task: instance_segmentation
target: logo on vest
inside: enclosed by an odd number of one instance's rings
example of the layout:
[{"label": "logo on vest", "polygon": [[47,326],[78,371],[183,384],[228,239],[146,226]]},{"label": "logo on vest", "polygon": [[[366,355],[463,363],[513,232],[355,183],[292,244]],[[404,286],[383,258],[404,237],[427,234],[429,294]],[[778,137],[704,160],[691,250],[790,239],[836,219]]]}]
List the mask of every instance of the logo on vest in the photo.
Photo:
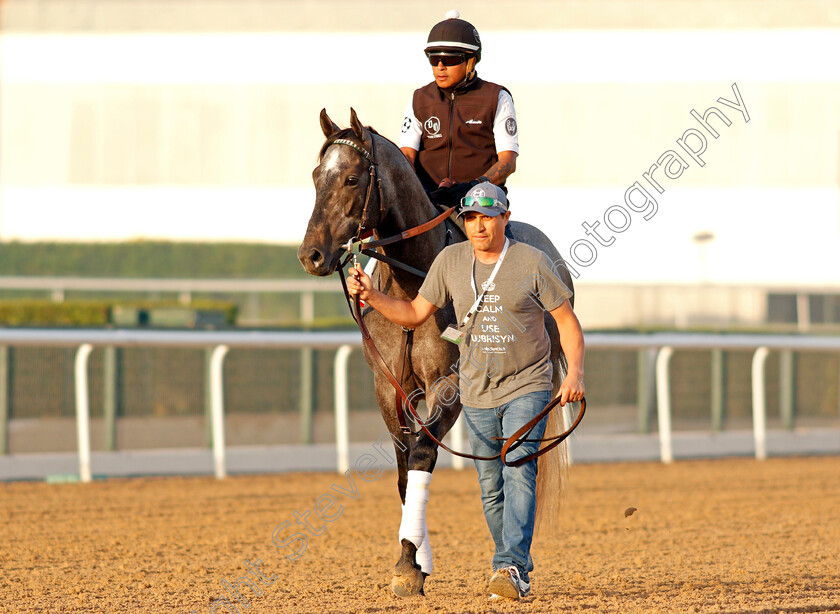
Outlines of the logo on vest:
[{"label": "logo on vest", "polygon": [[424,123],[424,128],[426,131],[427,138],[442,138],[442,135],[440,134],[441,124],[440,120],[435,116],[430,116]]},{"label": "logo on vest", "polygon": [[480,120],[470,119],[465,121],[465,123],[469,125],[482,125],[482,121]]},{"label": "logo on vest", "polygon": [[505,128],[507,133],[511,136],[516,135],[517,131],[517,121],[512,117],[508,117],[505,122]]}]

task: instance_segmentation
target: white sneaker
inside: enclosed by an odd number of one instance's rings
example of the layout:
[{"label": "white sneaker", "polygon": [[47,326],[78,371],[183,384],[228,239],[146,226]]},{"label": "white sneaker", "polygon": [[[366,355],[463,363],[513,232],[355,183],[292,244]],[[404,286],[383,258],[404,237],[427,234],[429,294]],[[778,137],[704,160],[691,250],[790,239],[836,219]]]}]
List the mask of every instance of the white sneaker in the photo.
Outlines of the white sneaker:
[{"label": "white sneaker", "polygon": [[494,601],[502,598],[511,599],[519,599],[523,597],[527,597],[531,593],[530,583],[521,579],[519,570],[514,565],[498,569],[491,578],[488,588],[491,592],[490,600]]}]

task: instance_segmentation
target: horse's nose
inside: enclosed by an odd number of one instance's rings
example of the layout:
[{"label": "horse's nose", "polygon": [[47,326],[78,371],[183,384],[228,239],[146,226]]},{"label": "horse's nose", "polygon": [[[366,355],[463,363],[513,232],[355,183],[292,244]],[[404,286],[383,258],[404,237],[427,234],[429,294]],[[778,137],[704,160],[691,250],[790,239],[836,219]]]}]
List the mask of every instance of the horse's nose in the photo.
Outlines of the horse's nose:
[{"label": "horse's nose", "polygon": [[311,263],[312,263],[314,267],[318,268],[322,265],[324,261],[324,257],[322,253],[316,248],[311,248],[309,255],[309,259]]},{"label": "horse's nose", "polygon": [[325,262],[324,256],[322,252],[316,248],[313,247],[303,254],[301,261],[308,273],[313,274],[320,274]]}]

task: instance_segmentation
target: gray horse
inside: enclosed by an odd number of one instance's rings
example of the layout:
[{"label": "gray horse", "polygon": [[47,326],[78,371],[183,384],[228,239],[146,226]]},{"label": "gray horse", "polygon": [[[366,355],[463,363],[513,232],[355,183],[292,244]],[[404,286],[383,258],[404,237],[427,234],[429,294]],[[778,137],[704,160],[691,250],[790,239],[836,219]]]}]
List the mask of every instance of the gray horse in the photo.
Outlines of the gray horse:
[{"label": "gray horse", "polygon": [[[322,109],[319,122],[326,139],[319,156],[319,164],[312,174],[317,194],[314,209],[297,256],[308,274],[326,276],[336,272],[348,241],[356,236],[365,216],[366,225],[374,229],[374,239],[392,236],[431,220],[439,213],[428,199],[412,167],[395,144],[363,125],[351,108],[351,128],[341,130]],[[414,340],[401,384],[405,391],[423,391],[427,407],[436,410],[428,428],[438,440],[444,437],[460,415],[461,405],[446,392],[458,389],[458,373],[452,368],[459,359],[457,346],[440,338],[441,332],[456,319],[451,305],[441,310],[414,331]],[[406,435],[400,427],[394,389],[365,347],[365,358],[374,372],[375,389],[380,411],[394,442],[398,468],[398,490],[405,504],[408,470],[433,472],[438,457],[437,445],[421,430]],[[449,223],[439,225],[422,235],[380,248],[385,255],[426,272],[441,249],[460,234]],[[557,515],[567,459],[561,445],[539,459],[537,518],[545,521]],[[371,309],[363,318],[384,360],[399,379],[399,371],[402,329]],[[423,594],[425,576],[416,560],[418,547],[409,539],[401,539],[401,554],[391,582],[392,591],[401,596]],[[410,301],[416,296],[423,279],[380,262],[373,281],[379,289],[393,297]],[[572,280],[557,250],[543,233],[526,223],[510,222],[516,239],[542,249],[558,266],[557,273],[572,291]],[[555,321],[546,313],[546,326],[551,337],[555,393],[566,372]],[[560,433],[560,412],[550,413],[545,437]],[[381,188],[371,186],[370,161],[365,154],[373,151]],[[428,530],[422,547],[428,547]],[[366,197],[370,202],[364,212]]]}]

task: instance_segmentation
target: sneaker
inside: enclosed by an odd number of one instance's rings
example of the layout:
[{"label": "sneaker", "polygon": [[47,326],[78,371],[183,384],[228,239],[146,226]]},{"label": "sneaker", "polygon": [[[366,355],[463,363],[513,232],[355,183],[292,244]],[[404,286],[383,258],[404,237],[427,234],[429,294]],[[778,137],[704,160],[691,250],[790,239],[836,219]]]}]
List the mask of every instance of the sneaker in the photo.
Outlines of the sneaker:
[{"label": "sneaker", "polygon": [[530,594],[530,583],[521,579],[519,570],[514,565],[498,569],[491,578],[488,589],[492,592],[490,599],[495,601],[500,598],[515,599],[526,597]]}]

